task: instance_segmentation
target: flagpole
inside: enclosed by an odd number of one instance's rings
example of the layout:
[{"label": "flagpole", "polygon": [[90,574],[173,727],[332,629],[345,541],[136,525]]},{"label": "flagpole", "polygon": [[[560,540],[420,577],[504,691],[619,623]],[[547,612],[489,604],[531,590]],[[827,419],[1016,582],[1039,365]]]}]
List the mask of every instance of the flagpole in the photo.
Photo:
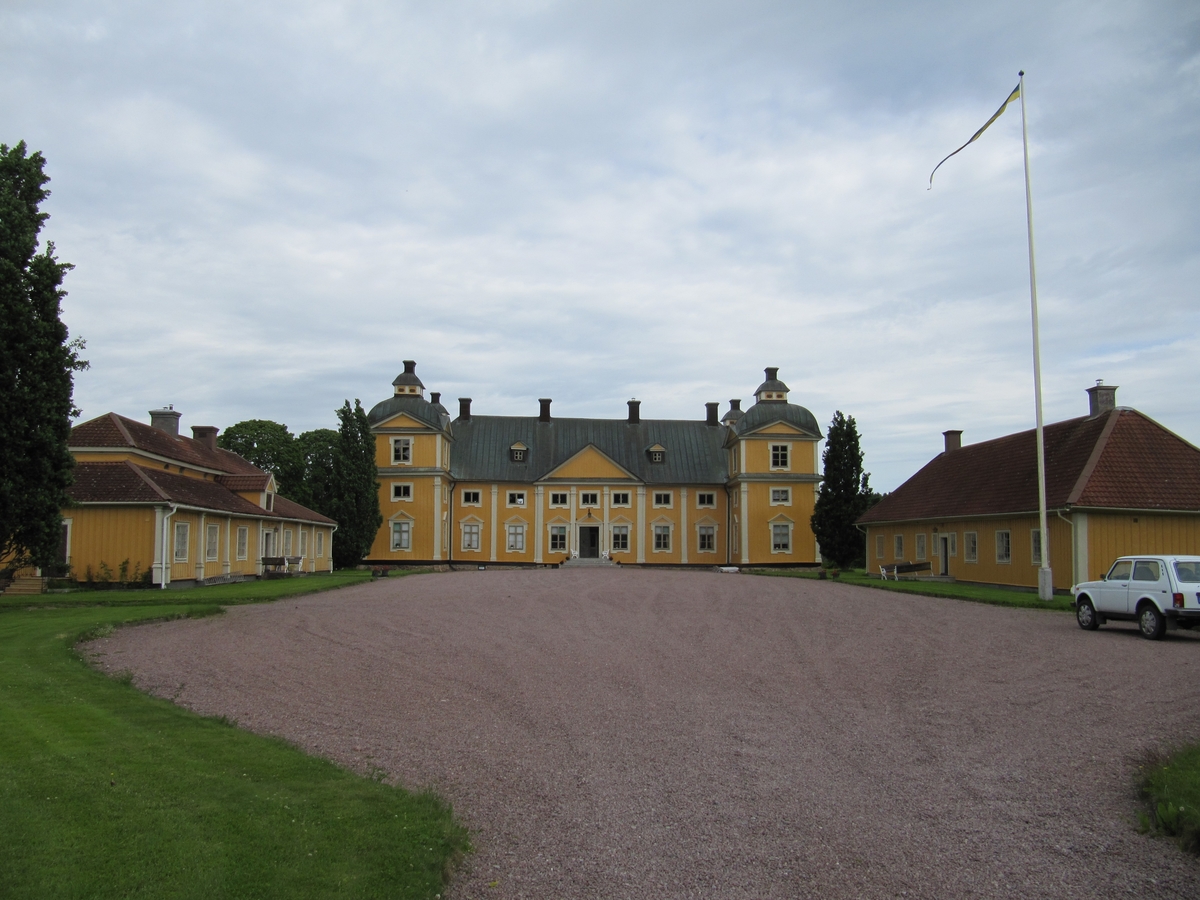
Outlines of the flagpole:
[{"label": "flagpole", "polygon": [[1032,204],[1024,79],[1024,71],[1019,71],[1027,217],[1034,374],[1036,417],[1036,439],[1039,503],[1041,555],[1038,583],[1038,595],[1041,600],[1050,601],[1053,595],[1052,573],[1049,563],[1049,543],[1046,489],[1039,331]]}]

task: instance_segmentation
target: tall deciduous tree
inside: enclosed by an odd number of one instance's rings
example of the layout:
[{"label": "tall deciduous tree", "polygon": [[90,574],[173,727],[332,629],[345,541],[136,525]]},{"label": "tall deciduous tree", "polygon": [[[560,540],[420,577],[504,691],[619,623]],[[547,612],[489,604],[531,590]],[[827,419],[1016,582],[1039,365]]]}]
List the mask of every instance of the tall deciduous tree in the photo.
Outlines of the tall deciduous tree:
[{"label": "tall deciduous tree", "polygon": [[56,260],[53,242],[37,253],[39,232],[48,216],[38,208],[49,195],[44,159],[39,152],[27,155],[24,141],[11,148],[0,143],[0,558],[9,569],[25,564],[51,568],[57,560],[61,539],[61,509],[67,505],[73,460],[67,448],[71,416],[79,414],[72,402],[74,372],[88,367],[78,356],[83,341],[71,341],[60,317],[61,285],[71,265]]},{"label": "tall deciduous tree", "polygon": [[863,473],[863,455],[854,418],[837,411],[830,425],[823,457],[824,476],[810,523],[823,555],[839,566],[849,566],[865,558],[865,537],[853,524],[873,503],[876,498],[869,486],[869,473]]},{"label": "tall deciduous tree", "polygon": [[337,482],[339,447],[339,432],[331,429],[318,429],[301,434],[295,441],[302,461],[304,474],[302,490],[290,498],[318,512],[333,517],[333,511],[339,492]]},{"label": "tall deciduous tree", "polygon": [[297,502],[304,503],[302,498],[305,469],[302,453],[295,438],[286,426],[269,420],[253,419],[240,422],[228,428],[218,438],[219,446],[238,454],[260,468],[270,472],[275,476],[278,492],[282,495]]},{"label": "tall deciduous tree", "polygon": [[337,412],[339,424],[335,474],[336,492],[334,511],[321,511],[337,520],[338,527],[333,540],[333,560],[336,567],[343,568],[358,565],[369,550],[383,521],[379,505],[375,442],[365,411],[357,398],[352,409],[348,400]]}]

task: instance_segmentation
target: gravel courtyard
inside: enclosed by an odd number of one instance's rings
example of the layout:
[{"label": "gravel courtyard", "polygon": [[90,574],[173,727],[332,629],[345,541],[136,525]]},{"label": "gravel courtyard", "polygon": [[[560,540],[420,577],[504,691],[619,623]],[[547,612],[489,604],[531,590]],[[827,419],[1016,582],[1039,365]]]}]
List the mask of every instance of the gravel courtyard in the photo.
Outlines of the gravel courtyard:
[{"label": "gravel courtyard", "polygon": [[407,787],[435,787],[471,829],[475,848],[452,884],[450,898],[1200,897],[1200,864],[1167,841],[1137,834],[1132,783],[1146,753],[1200,737],[1200,635],[1171,631],[1163,642],[1145,642],[1129,624],[1084,633],[1067,614],[1005,609],[799,579],[595,568],[570,570],[476,571],[410,576],[267,605],[234,607],[221,617],[128,628],[92,646],[106,671],[132,670],[137,686],[205,714],[229,716],[248,729],[279,736],[362,772],[377,768]]}]

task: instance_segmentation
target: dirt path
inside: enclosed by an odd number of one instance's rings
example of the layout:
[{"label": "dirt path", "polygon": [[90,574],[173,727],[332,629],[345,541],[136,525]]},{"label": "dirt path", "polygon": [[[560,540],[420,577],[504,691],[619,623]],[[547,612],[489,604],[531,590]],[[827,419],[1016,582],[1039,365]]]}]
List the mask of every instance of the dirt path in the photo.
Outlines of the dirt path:
[{"label": "dirt path", "polygon": [[1159,644],[1143,641],[1129,625],[1082,633],[1069,615],[1006,609],[795,579],[674,572],[589,569],[572,571],[491,571],[412,576],[269,605],[232,608],[224,617],[131,628],[99,643],[100,666],[134,672],[137,685],[206,714],[223,714],[256,731],[275,734],[361,771],[378,766],[407,786],[435,786],[473,830],[476,849],[450,891],[452,898],[1200,897],[1200,864],[1166,841],[1136,834],[1131,783],[1143,753],[1182,740],[1200,740],[1200,637],[1175,631]]}]

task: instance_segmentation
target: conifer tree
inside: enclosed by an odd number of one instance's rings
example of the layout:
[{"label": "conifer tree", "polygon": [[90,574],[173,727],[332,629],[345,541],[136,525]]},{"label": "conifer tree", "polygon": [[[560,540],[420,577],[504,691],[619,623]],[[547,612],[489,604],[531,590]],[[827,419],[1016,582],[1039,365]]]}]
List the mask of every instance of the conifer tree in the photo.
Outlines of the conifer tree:
[{"label": "conifer tree", "polygon": [[865,537],[853,524],[873,503],[875,496],[869,487],[869,473],[864,473],[862,467],[863,455],[854,418],[845,416],[839,409],[835,414],[828,431],[823,457],[824,476],[811,520],[812,528],[824,556],[840,567],[847,567],[865,559]]},{"label": "conifer tree", "polygon": [[72,401],[74,372],[88,367],[77,355],[84,342],[70,340],[60,317],[61,285],[71,265],[56,260],[53,242],[37,253],[39,232],[48,215],[38,209],[49,195],[43,157],[37,152],[27,156],[24,141],[11,148],[0,143],[0,559],[9,570],[24,565],[54,568],[62,539],[61,509],[69,503],[66,490],[70,483],[73,461],[67,447],[71,416],[79,414]]},{"label": "conifer tree", "polygon": [[335,457],[335,494],[331,510],[318,510],[338,521],[333,543],[333,560],[336,567],[346,568],[358,565],[368,552],[383,521],[379,505],[375,442],[365,411],[357,398],[352,410],[348,400],[337,412],[339,421],[337,453]]}]

